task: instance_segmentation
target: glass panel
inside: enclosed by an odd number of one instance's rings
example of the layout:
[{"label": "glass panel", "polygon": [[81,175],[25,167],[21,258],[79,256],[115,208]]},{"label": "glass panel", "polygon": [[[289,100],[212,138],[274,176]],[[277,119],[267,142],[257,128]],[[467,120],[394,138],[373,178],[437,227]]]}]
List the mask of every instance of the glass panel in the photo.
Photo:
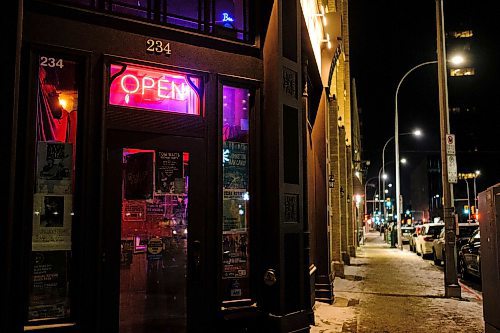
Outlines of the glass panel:
[{"label": "glass panel", "polygon": [[246,299],[250,298],[248,243],[249,245],[249,201],[250,197],[248,184],[249,174],[249,151],[248,147],[249,137],[249,115],[250,93],[248,89],[237,88],[223,85],[223,154],[222,158],[223,168],[223,266],[222,276],[224,289],[224,301]]},{"label": "glass panel", "polygon": [[189,154],[184,152],[145,150],[125,148],[123,152],[121,239],[120,300],[120,333],[186,332],[186,293],[187,259],[188,215]]},{"label": "glass panel", "polygon": [[75,163],[78,99],[79,95],[78,80],[78,63],[62,58],[43,55],[38,58],[38,70],[36,110],[36,154],[33,225],[32,238],[32,256],[28,312],[27,320],[32,321],[52,319],[69,319],[71,310],[70,303],[72,248],[73,201],[75,177]]},{"label": "glass panel", "polygon": [[185,114],[200,115],[200,97],[202,93],[201,82],[201,78],[159,69],[156,69],[133,65],[118,65],[112,64],[110,68],[110,84],[109,103],[113,105],[162,111]]},{"label": "glass panel", "polygon": [[168,14],[167,23],[179,26],[181,26],[193,29],[198,29],[199,27],[198,23],[199,15],[203,13],[203,5],[204,1],[196,0],[166,0],[166,9]]}]

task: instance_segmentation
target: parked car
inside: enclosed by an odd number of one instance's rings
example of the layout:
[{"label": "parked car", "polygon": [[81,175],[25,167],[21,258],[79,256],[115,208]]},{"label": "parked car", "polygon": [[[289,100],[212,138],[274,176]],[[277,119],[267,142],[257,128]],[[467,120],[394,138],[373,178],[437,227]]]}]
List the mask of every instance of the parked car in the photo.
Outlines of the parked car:
[{"label": "parked car", "polygon": [[465,279],[472,275],[478,278],[482,277],[481,276],[480,246],[480,229],[478,228],[461,248],[458,255],[458,268],[461,279]]},{"label": "parked car", "polygon": [[414,231],[409,239],[409,243],[410,251],[415,252],[416,252],[416,240],[419,234],[421,229],[422,229],[423,225],[415,225],[414,228],[415,228]]},{"label": "parked car", "polygon": [[[457,259],[459,251],[464,244],[466,244],[472,235],[479,227],[479,223],[474,221],[470,222],[459,223],[458,233],[456,235],[456,239]],[[440,265],[445,259],[445,242],[444,237],[445,233],[443,228],[438,238],[433,241],[433,260],[436,265]]]},{"label": "parked car", "polygon": [[411,242],[410,241],[410,239],[415,230],[415,227],[411,226],[402,226],[401,228],[402,242],[403,244]]},{"label": "parked car", "polygon": [[444,223],[439,222],[437,223],[432,223],[424,224],[416,240],[416,249],[417,255],[422,255],[423,259],[433,253],[432,252],[433,241],[438,238],[441,231],[444,227]]},{"label": "parked car", "polygon": [[461,247],[466,244],[475,231],[479,228],[479,224],[477,221],[471,220],[472,221],[468,222],[459,223],[459,227],[458,232],[456,236],[458,238],[456,239],[457,255]]}]

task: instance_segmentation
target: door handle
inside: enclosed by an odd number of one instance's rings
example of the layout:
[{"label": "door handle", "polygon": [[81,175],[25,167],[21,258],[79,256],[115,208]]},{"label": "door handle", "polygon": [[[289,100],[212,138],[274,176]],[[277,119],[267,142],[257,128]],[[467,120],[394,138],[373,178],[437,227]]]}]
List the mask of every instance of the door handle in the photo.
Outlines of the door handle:
[{"label": "door handle", "polygon": [[196,281],[200,281],[201,279],[201,242],[198,240],[194,240],[192,246],[193,250],[192,251],[192,269],[193,277]]}]

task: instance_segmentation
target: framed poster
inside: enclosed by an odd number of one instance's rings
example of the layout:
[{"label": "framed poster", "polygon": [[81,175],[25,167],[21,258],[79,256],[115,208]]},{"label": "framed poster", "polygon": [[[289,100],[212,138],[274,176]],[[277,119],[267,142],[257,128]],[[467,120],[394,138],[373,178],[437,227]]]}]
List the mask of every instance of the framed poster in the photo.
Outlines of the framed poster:
[{"label": "framed poster", "polygon": [[35,194],[34,199],[33,231],[32,238],[32,251],[50,251],[71,250],[71,236],[72,214],[72,195],[41,194]]}]

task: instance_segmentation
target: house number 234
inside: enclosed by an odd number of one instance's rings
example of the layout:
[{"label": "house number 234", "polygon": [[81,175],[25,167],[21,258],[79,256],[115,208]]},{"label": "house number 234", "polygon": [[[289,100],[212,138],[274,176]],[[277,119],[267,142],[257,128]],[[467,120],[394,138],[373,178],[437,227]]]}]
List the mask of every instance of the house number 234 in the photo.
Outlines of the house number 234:
[{"label": "house number 234", "polygon": [[146,51],[151,53],[158,54],[163,54],[167,55],[167,56],[171,54],[170,43],[168,42],[164,42],[160,40],[148,39],[146,42],[147,46]]}]

